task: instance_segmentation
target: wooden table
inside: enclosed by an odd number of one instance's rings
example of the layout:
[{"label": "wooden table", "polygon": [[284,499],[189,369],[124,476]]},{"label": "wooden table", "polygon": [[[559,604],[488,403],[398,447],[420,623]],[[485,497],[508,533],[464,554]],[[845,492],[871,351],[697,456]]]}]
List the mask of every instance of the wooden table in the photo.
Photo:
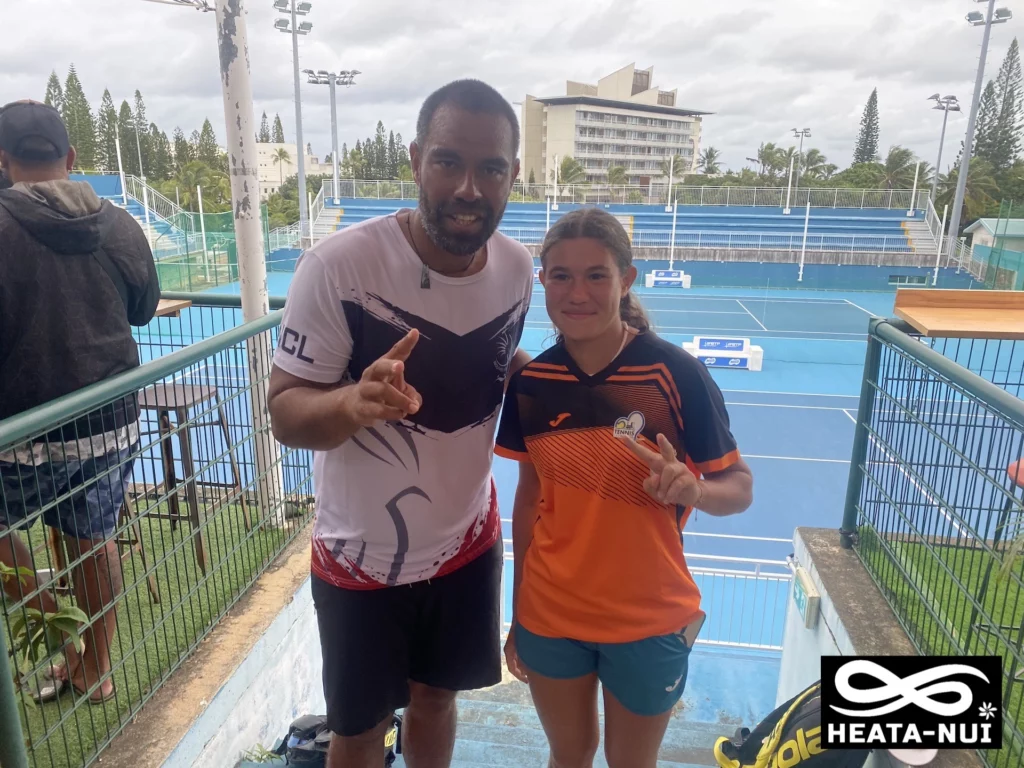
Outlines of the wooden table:
[{"label": "wooden table", "polygon": [[928,289],[898,289],[894,307],[895,314],[927,337],[997,339],[1024,339],[1024,292],[1013,291]]},{"label": "wooden table", "polygon": [[177,318],[180,314],[181,310],[186,309],[192,306],[192,302],[188,300],[179,300],[159,299],[158,306],[156,312],[156,317],[168,316]]}]

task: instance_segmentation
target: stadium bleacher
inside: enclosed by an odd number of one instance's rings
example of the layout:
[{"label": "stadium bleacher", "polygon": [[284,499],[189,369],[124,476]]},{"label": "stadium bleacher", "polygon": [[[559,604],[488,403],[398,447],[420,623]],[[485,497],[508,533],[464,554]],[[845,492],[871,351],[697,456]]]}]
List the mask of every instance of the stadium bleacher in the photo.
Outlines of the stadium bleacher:
[{"label": "stadium bleacher", "polygon": [[[728,206],[680,206],[676,212],[675,247],[789,249],[802,243],[805,211],[794,209],[786,215],[781,208]],[[923,213],[918,211],[914,217],[908,217],[906,210],[821,208],[811,208],[807,247],[814,250],[832,249],[904,253],[916,251],[915,243],[908,237],[908,223],[922,220]],[[649,247],[670,247],[673,215],[660,205],[601,205],[620,220],[632,237],[634,246]],[[318,220],[322,230],[339,230],[381,214],[416,205],[416,201],[395,199],[341,199],[336,207],[328,197]],[[540,244],[546,231],[548,212],[544,203],[508,203],[499,230],[527,244]],[[562,202],[550,215],[552,223],[567,212],[583,206]]]}]

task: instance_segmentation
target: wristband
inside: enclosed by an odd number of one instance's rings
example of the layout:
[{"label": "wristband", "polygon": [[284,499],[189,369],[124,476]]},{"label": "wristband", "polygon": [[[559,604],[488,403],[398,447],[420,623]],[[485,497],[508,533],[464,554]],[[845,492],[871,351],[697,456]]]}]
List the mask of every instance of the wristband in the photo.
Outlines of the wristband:
[{"label": "wristband", "polygon": [[697,485],[699,493],[697,500],[693,504],[694,508],[697,508],[701,502],[703,498],[704,490],[704,486],[701,480],[697,480]]}]

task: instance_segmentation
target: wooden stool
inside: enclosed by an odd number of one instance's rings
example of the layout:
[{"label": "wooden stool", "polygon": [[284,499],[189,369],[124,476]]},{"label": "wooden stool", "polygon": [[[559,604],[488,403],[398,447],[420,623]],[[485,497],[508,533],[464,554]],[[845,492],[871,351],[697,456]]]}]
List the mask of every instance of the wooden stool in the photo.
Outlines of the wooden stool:
[{"label": "wooden stool", "polygon": [[[143,570],[148,570],[148,564],[142,541],[139,517],[130,512],[127,494],[120,508],[119,519],[120,524],[128,523],[124,530],[124,536],[113,539],[119,548],[122,563],[136,552],[139,554]],[[149,591],[153,603],[160,604],[159,594],[154,574],[150,572],[147,577]]]},{"label": "wooden stool", "polygon": [[[139,395],[139,406],[141,410],[155,411],[160,435],[161,455],[164,478],[164,488],[169,492],[168,501],[169,513],[151,512],[146,517],[170,520],[173,531],[179,521],[187,522],[193,526],[194,545],[197,561],[204,575],[207,568],[207,553],[202,533],[199,506],[199,498],[192,454],[190,430],[208,426],[220,427],[225,440],[232,473],[232,483],[203,483],[207,485],[231,488],[238,492],[246,529],[251,531],[251,524],[242,486],[240,472],[235,458],[225,412],[219,401],[217,387],[195,383],[175,382],[171,384],[158,383],[147,388]],[[174,413],[184,474],[185,512],[181,511],[179,481],[176,476],[172,443],[173,429],[170,416]],[[218,416],[215,420],[189,423],[189,413],[194,406],[213,400],[217,405]]]}]

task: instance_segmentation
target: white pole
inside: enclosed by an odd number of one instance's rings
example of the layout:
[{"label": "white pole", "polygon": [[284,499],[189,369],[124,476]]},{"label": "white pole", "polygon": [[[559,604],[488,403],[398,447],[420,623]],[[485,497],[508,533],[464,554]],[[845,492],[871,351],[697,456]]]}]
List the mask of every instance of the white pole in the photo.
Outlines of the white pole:
[{"label": "white pole", "polygon": [[804,229],[803,232],[803,239],[799,271],[798,281],[802,282],[802,277],[804,269],[804,265],[808,230],[809,226],[810,206],[810,197],[809,194],[806,208]]},{"label": "white pole", "polygon": [[665,211],[668,212],[672,209],[672,195],[671,193],[673,180],[674,162],[674,154],[670,158],[670,171],[668,181],[668,189],[666,197],[666,202]]},{"label": "white pole", "polygon": [[118,169],[122,191],[122,198],[124,207],[127,208],[128,200],[125,175],[123,167],[121,152],[121,147],[119,139],[119,131],[115,122],[115,143],[117,155]]},{"label": "white pole", "polygon": [[959,236],[959,230],[964,202],[966,184],[969,174],[969,165],[972,154],[976,123],[983,84],[984,72],[994,11],[995,0],[989,0],[972,102],[964,145],[964,149],[959,170],[954,202],[952,208],[949,240],[952,252]]},{"label": "white pole", "polygon": [[935,265],[933,276],[933,286],[937,284],[938,271],[940,262],[940,257],[942,252],[944,229],[945,228],[946,216],[949,208],[949,204],[945,204],[942,218],[942,222],[940,226]]},{"label": "white pole", "polygon": [[914,216],[916,205],[915,207],[918,180],[921,162],[918,162],[915,167],[915,174],[910,209],[907,213],[908,218]]},{"label": "white pole", "polygon": [[790,214],[790,196],[792,185],[793,168],[794,158],[791,158],[789,173],[789,180],[787,186],[786,206],[783,213],[787,215]]},{"label": "white pole", "polygon": [[558,210],[558,180],[559,178],[558,155],[553,155],[554,163],[554,209]]},{"label": "white pole", "polygon": [[336,106],[336,77],[333,72],[329,76],[332,128],[332,147],[333,169],[333,201],[335,206],[339,205],[339,174],[338,143],[338,132]]},{"label": "white pole", "polygon": [[298,193],[300,212],[300,247],[305,247],[310,233],[309,224],[309,211],[306,190],[305,165],[305,146],[303,140],[301,106],[300,79],[298,48],[298,27],[296,11],[296,0],[291,0],[291,25],[292,29],[294,90],[296,119],[296,133],[298,160],[297,171]]},{"label": "white pole", "polygon": [[[258,161],[255,139],[251,81],[244,0],[216,0],[218,45],[230,173],[243,318],[248,322],[269,314],[269,306],[259,198]],[[267,402],[267,386],[274,352],[269,331],[247,340],[247,354],[252,391],[250,399],[254,433],[258,502],[264,516],[279,525],[285,523],[280,449],[272,433]]]},{"label": "white pole", "polygon": [[176,184],[176,204],[179,209],[180,207],[180,199],[179,188]]},{"label": "white pole", "polygon": [[670,241],[670,262],[669,269],[672,270],[674,266],[674,248],[676,232],[676,223],[677,217],[678,201],[674,199],[672,208],[673,212],[671,236]]},{"label": "white pole", "polygon": [[546,196],[546,231],[550,230],[551,206],[551,200],[550,196]]},{"label": "white pole", "polygon": [[203,206],[201,185],[197,185],[198,201],[199,213],[201,229],[203,256],[204,270],[207,282],[211,281],[210,280],[209,263]]},{"label": "white pole", "polygon": [[940,136],[939,148],[931,190],[931,199],[934,205],[936,197],[938,178],[940,172],[942,152],[943,152],[944,141],[949,111],[949,104],[945,104],[944,113],[943,124]]}]

